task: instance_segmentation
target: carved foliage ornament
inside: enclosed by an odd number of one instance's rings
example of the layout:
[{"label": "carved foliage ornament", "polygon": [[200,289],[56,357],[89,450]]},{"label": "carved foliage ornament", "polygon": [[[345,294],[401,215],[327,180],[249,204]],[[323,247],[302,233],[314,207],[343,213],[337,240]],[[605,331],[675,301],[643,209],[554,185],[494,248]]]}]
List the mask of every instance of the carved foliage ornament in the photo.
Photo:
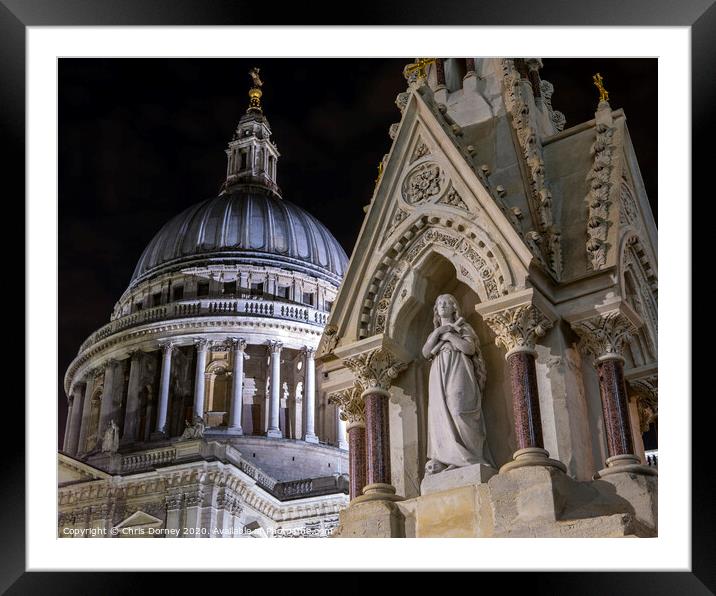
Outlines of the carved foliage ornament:
[{"label": "carved foliage ornament", "polygon": [[651,376],[631,381],[629,385],[636,397],[637,408],[641,432],[647,432],[650,426],[658,417],[658,378],[655,374]]},{"label": "carved foliage ornament", "polygon": [[620,312],[611,312],[603,315],[598,315],[589,319],[573,323],[572,327],[581,339],[581,349],[591,354],[596,358],[613,355],[622,357],[624,346],[637,331],[633,323]]},{"label": "carved foliage ornament", "polygon": [[611,124],[611,116],[600,122],[598,111],[598,119],[596,127],[596,137],[591,149],[593,156],[593,165],[586,178],[590,188],[586,198],[588,209],[587,232],[588,237],[586,247],[588,258],[594,270],[599,270],[606,266],[606,259],[608,247],[607,240],[609,224],[609,197],[611,186],[610,180],[613,167],[613,155],[614,151],[613,140],[615,129]]},{"label": "carved foliage ornament", "polygon": [[330,394],[328,398],[328,403],[336,404],[340,409],[340,419],[346,421],[350,424],[364,423],[364,417],[365,403],[361,396],[362,391],[360,385],[356,382],[352,387]]},{"label": "carved foliage ornament", "polygon": [[397,359],[392,352],[384,347],[380,347],[345,359],[344,363],[354,374],[357,382],[363,391],[370,389],[381,389],[387,391],[396,377],[406,368],[407,364]]},{"label": "carved foliage ornament", "polygon": [[407,203],[412,205],[421,203],[440,193],[443,183],[443,175],[440,169],[436,164],[428,162],[416,167],[406,178],[403,184],[402,191],[402,196]]},{"label": "carved foliage ornament", "polygon": [[534,349],[536,338],[544,336],[553,325],[536,306],[527,304],[508,309],[483,317],[486,323],[496,335],[495,343],[498,347],[503,346],[508,352],[517,348],[525,348]]},{"label": "carved foliage ornament", "polygon": [[530,191],[530,201],[536,216],[537,231],[539,234],[540,244],[531,246],[532,250],[538,249],[535,255],[547,264],[548,269],[559,279],[562,269],[562,261],[560,235],[553,221],[551,193],[545,180],[544,163],[541,144],[531,120],[529,104],[523,95],[521,76],[515,66],[513,59],[503,59],[503,69],[504,99],[508,111],[512,117],[512,123],[520,145],[525,163],[529,172]]}]

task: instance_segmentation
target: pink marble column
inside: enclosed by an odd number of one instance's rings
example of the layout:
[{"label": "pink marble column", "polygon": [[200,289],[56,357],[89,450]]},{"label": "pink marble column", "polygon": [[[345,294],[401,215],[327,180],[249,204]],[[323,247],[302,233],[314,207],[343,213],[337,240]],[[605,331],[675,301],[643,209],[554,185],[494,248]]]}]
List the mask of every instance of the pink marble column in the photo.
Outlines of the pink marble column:
[{"label": "pink marble column", "polygon": [[353,424],[348,428],[349,458],[349,496],[351,500],[362,494],[363,489],[367,483],[366,458],[366,433],[365,426],[361,424]]},{"label": "pink marble column", "polygon": [[363,395],[365,402],[366,444],[367,478],[367,485],[390,485],[391,480],[390,457],[390,440],[388,418],[388,402],[389,396],[388,392],[378,388],[371,388]]},{"label": "pink marble column", "polygon": [[623,369],[623,361],[619,358],[610,358],[597,363],[597,368],[604,420],[605,424],[608,452],[610,458],[627,454],[634,454],[633,440],[630,429],[630,423],[628,411],[628,401]]},{"label": "pink marble column", "polygon": [[529,351],[517,351],[507,356],[507,364],[512,390],[512,399],[515,433],[518,449],[535,448],[544,448],[536,373],[535,358],[533,353]]},{"label": "pink marble column", "polygon": [[656,469],[641,464],[635,453],[628,410],[628,400],[623,368],[624,364],[623,351],[625,345],[637,330],[637,325],[634,321],[637,316],[626,304],[617,304],[612,311],[571,322],[572,327],[581,339],[581,348],[595,357],[594,365],[598,374],[608,456],[605,461],[606,467],[594,473],[594,479],[620,472],[645,475],[656,475]]}]

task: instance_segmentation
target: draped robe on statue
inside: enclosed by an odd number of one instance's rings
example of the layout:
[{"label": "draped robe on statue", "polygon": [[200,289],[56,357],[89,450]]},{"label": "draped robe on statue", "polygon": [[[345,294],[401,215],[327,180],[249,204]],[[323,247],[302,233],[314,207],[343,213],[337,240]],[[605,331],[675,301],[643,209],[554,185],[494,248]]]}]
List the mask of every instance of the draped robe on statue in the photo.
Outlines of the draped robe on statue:
[{"label": "draped robe on statue", "polygon": [[476,354],[471,357],[456,348],[449,342],[443,342],[437,354],[433,357],[429,377],[428,432],[428,458],[444,464],[459,467],[480,463],[494,465],[486,440],[486,433],[482,410],[482,379],[478,379],[477,366],[482,368],[476,334],[468,323],[463,322],[458,328],[460,337],[476,344]]}]

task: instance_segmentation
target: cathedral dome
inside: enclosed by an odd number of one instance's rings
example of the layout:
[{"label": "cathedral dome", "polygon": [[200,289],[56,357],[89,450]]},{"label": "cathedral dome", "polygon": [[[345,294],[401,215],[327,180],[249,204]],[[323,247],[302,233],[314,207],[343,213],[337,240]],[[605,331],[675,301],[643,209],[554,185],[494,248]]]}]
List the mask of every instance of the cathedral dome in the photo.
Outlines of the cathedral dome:
[{"label": "cathedral dome", "polygon": [[340,284],[348,259],[342,247],[324,225],[303,209],[279,197],[268,189],[259,186],[241,185],[210,199],[192,206],[173,218],[158,232],[145,249],[134,271],[130,286],[164,272],[198,264],[247,263],[276,266],[285,269],[299,271]]}]

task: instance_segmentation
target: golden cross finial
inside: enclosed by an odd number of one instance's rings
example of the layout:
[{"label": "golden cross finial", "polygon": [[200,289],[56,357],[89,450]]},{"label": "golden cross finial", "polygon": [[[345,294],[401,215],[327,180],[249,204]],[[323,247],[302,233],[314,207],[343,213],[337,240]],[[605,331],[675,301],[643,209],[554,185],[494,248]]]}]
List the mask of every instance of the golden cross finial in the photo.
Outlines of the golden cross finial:
[{"label": "golden cross finial", "polygon": [[596,73],[593,77],[594,84],[598,89],[600,93],[600,102],[608,102],[608,97],[609,99],[608,93],[603,84],[603,78],[600,73]]},{"label": "golden cross finial", "polygon": [[435,62],[437,60],[434,58],[418,58],[415,63],[408,64],[404,70],[404,74],[407,79],[410,75],[416,72],[417,78],[424,79],[427,75],[426,69],[428,65]]}]

